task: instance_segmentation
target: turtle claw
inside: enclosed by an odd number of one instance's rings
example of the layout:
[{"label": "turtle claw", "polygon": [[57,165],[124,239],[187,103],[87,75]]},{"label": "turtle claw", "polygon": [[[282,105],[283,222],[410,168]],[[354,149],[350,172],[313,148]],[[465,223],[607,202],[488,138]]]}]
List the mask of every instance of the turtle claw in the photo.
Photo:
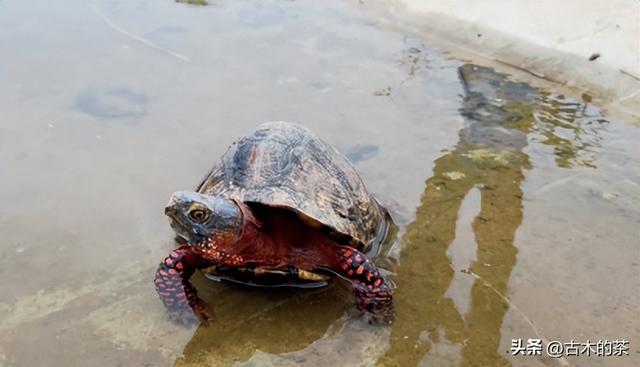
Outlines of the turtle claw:
[{"label": "turtle claw", "polygon": [[370,324],[375,325],[387,325],[393,322],[394,317],[394,313],[391,290],[386,284],[383,284],[377,288],[372,289],[362,284],[360,284],[355,287],[355,292],[357,300],[356,307],[362,313],[362,317]]},{"label": "turtle claw", "polygon": [[381,311],[379,312],[375,312],[365,311],[361,317],[365,321],[370,325],[379,326],[384,326],[393,324],[394,316],[393,312],[385,312]]},{"label": "turtle claw", "polygon": [[393,312],[389,310],[385,311],[369,311],[360,309],[357,305],[353,305],[355,306],[351,308],[347,312],[347,318],[356,321],[360,323],[365,323],[372,326],[381,327],[387,326],[393,324],[394,318],[395,316]]},{"label": "turtle claw", "polygon": [[185,306],[178,309],[168,311],[169,318],[172,322],[189,327],[201,325],[207,325],[215,320],[214,314],[210,312],[207,306],[204,302],[200,301],[190,306],[185,305]]},{"label": "turtle claw", "polygon": [[205,303],[201,301],[196,304],[191,306],[192,308],[192,313],[204,324],[208,324],[216,320],[213,313],[209,311],[209,309]]},{"label": "turtle claw", "polygon": [[382,325],[391,323],[394,315],[393,306],[393,290],[390,283],[384,278],[374,264],[365,255],[353,248],[344,247],[340,249],[338,262],[333,268],[337,273],[342,275],[351,280],[356,298],[356,308],[364,319],[370,324]]},{"label": "turtle claw", "polygon": [[169,318],[173,323],[185,326],[186,327],[191,327],[199,325],[201,321],[191,310],[186,310],[181,312],[169,312],[168,314]]}]

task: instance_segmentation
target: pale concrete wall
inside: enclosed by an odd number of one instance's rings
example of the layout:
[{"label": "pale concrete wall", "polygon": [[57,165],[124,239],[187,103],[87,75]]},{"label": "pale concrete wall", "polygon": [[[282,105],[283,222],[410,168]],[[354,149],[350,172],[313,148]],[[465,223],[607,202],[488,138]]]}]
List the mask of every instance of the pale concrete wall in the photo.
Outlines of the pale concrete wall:
[{"label": "pale concrete wall", "polygon": [[[640,0],[519,0],[372,0],[364,3],[388,16],[389,24],[393,23],[399,28],[408,28],[427,36],[435,36],[451,44],[492,60],[509,64],[541,77],[591,92],[608,104],[636,116],[640,116]],[[601,56],[590,62],[589,57],[596,53]]]},{"label": "pale concrete wall", "polygon": [[434,0],[403,0],[407,5],[408,10],[419,13],[441,13],[453,16],[467,22],[475,23],[481,28],[491,29],[506,33],[541,46],[573,54],[586,59],[594,52],[600,53],[601,57],[596,62],[618,69],[622,69],[640,79],[640,0],[563,0],[495,0],[481,1],[459,0],[442,1]]}]

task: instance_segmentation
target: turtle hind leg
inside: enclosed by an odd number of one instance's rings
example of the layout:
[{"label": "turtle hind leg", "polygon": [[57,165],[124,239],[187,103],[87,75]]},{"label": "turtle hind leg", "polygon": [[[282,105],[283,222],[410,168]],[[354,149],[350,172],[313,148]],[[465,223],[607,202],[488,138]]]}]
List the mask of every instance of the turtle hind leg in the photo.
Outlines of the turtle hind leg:
[{"label": "turtle hind leg", "polygon": [[333,271],[346,278],[352,282],[356,299],[356,309],[364,313],[371,323],[390,323],[393,319],[393,304],[392,289],[388,283],[380,273],[378,269],[368,257],[359,251],[352,248],[345,247],[339,249],[337,262],[331,267]]}]

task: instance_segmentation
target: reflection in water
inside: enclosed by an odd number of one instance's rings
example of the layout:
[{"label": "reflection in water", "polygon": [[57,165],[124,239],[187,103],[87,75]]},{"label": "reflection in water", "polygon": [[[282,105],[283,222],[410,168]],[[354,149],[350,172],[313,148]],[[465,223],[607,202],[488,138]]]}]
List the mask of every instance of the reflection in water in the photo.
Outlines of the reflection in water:
[{"label": "reflection in water", "polygon": [[[532,105],[516,103],[534,118],[518,131],[526,134],[529,146],[512,148],[517,158],[527,154],[533,168],[502,169],[501,142],[494,150],[468,132],[483,119],[473,117],[474,103],[464,110],[468,124],[456,148],[461,87],[453,72],[461,63],[390,28],[388,16],[373,16],[354,1],[209,1],[210,6],[196,7],[171,1],[103,0],[91,1],[0,1],[0,53],[2,116],[0,120],[0,219],[3,289],[0,300],[0,366],[165,366],[180,355],[193,331],[168,323],[149,278],[167,247],[171,231],[160,209],[173,190],[186,187],[225,149],[229,140],[254,128],[257,122],[273,119],[300,121],[358,160],[364,178],[404,224],[411,222],[436,157],[442,156],[427,189],[425,202],[407,236],[413,247],[404,251],[398,271],[400,312],[389,344],[391,328],[354,328],[340,320],[353,301],[351,291],[337,283],[318,291],[257,291],[199,281],[199,289],[216,310],[217,322],[197,330],[177,365],[228,365],[269,351],[273,366],[310,365],[313,359],[320,366],[369,366],[383,354],[388,365],[455,365],[433,362],[438,353],[459,361],[472,334],[495,339],[501,314],[472,325],[470,316],[483,310],[477,296],[472,305],[474,277],[457,270],[469,267],[477,251],[471,225],[481,198],[489,198],[487,189],[472,188],[465,198],[461,180],[478,180],[458,167],[466,154],[489,167],[486,179],[525,175],[523,204],[513,197],[496,202],[503,207],[523,205],[524,215],[516,237],[517,261],[506,289],[524,303],[544,290],[539,306],[523,307],[548,335],[566,339],[582,336],[638,339],[638,297],[629,296],[639,277],[636,238],[640,211],[639,128],[623,123],[601,124],[591,105],[539,91]],[[527,337],[527,325],[510,309],[502,321],[502,343],[511,335]],[[574,361],[613,366],[632,365],[640,355],[624,359]],[[493,284],[510,277],[502,270],[481,276]],[[465,230],[450,243],[444,235],[454,223]],[[461,264],[455,250],[467,246],[471,260]],[[391,86],[390,98],[375,98],[372,92]],[[500,85],[479,92],[491,101]],[[482,350],[478,358],[505,356],[500,352]],[[458,216],[446,206],[461,201]],[[517,194],[514,186],[495,189]],[[492,297],[486,308],[501,307]],[[513,230],[512,223],[500,230],[497,235]],[[486,229],[475,232],[494,238]],[[445,145],[451,153],[437,153]],[[581,168],[598,164],[598,170]]]},{"label": "reflection in water", "polygon": [[[526,84],[509,81],[505,75],[484,67],[467,64],[458,69],[465,90],[460,111],[468,124],[460,131],[458,144],[435,162],[434,175],[429,179],[414,221],[407,226],[402,239],[403,248],[396,276],[396,319],[392,326],[388,349],[377,363],[383,366],[411,366],[441,362],[446,365],[481,366],[509,365],[503,350],[499,351],[502,321],[508,307],[500,295],[506,293],[510,275],[516,261],[515,233],[522,221],[522,184],[525,170],[532,168],[525,150],[529,142],[538,142],[553,147],[557,165],[563,167],[583,166],[592,167],[599,141],[597,133],[603,126],[598,114],[588,106],[540,91]],[[209,326],[200,327],[184,351],[184,356],[175,361],[175,366],[226,366],[249,360],[258,365],[268,363],[255,356],[274,355],[304,350],[293,358],[288,354],[291,365],[306,365],[308,354],[332,352],[329,347],[320,351],[304,349],[321,338],[335,338],[338,344],[351,343],[353,339],[339,339],[344,315],[352,304],[350,290],[338,281],[328,287],[314,290],[280,289],[262,290],[211,283],[201,278],[194,281],[201,295],[217,311],[217,321]],[[473,191],[479,192],[480,211],[471,224],[477,246],[475,258],[468,269],[458,267],[458,274],[448,253],[455,238],[459,212],[464,199]],[[468,308],[453,301],[450,291],[456,291],[454,277],[468,277],[471,283]],[[365,159],[378,149],[366,146],[353,152],[356,158]],[[353,360],[340,360],[346,365],[365,363],[357,357]],[[359,332],[373,333],[374,327]],[[379,339],[372,337],[370,343],[378,343]]]},{"label": "reflection in water", "polygon": [[210,325],[199,327],[184,351],[184,356],[176,361],[175,366],[229,366],[234,363],[248,360],[256,350],[276,354],[302,349],[321,337],[331,325],[335,321],[350,307],[352,302],[350,290],[337,282],[332,282],[329,287],[313,290],[288,289],[278,288],[266,290],[222,284],[212,287],[196,282],[200,296],[216,310],[216,321]]},{"label": "reflection in water", "polygon": [[553,147],[557,166],[567,168],[577,166],[585,166],[595,168],[593,161],[595,160],[595,148],[599,147],[601,139],[599,131],[605,128],[609,122],[600,117],[600,112],[592,105],[568,100],[562,95],[555,96],[545,92],[541,92],[542,96],[538,99],[537,108],[534,114],[536,123],[534,128],[539,135],[542,143]]},{"label": "reflection in water", "polygon": [[[397,318],[393,326],[389,351],[378,361],[385,366],[411,366],[441,362],[446,365],[479,366],[510,365],[499,348],[502,322],[508,306],[500,295],[506,293],[510,275],[516,261],[515,232],[522,221],[522,183],[525,170],[531,168],[528,157],[523,151],[529,140],[542,135],[540,141],[554,148],[557,164],[563,168],[579,165],[593,167],[594,151],[599,141],[597,134],[603,120],[589,118],[593,112],[586,106],[541,92],[526,84],[509,81],[506,76],[488,68],[465,64],[458,70],[465,90],[460,112],[467,119],[467,125],[459,134],[460,140],[453,150],[436,160],[433,177],[428,180],[414,221],[406,227],[398,272],[394,279],[397,284],[396,301]],[[448,295],[456,271],[447,252],[456,235],[456,224],[461,203],[474,187],[480,192],[480,211],[471,224],[477,246],[476,256],[469,269],[457,269],[472,279],[469,310],[462,312]],[[561,136],[561,130],[568,130],[573,136]]]},{"label": "reflection in water", "polygon": [[[199,327],[184,350],[184,356],[175,361],[175,366],[228,366],[249,360],[257,350],[274,355],[301,350],[324,336],[336,333],[344,327],[344,316],[353,306],[353,292],[349,283],[334,279],[327,287],[315,289],[283,288],[257,288],[234,285],[223,283],[215,284],[201,276],[195,276],[192,280],[197,288],[199,296],[216,311],[216,319],[211,325]],[[398,229],[392,222],[387,237],[380,250],[381,253],[386,253],[395,240]],[[290,356],[295,366],[306,358],[302,356]],[[277,362],[259,362],[255,365],[272,365]]]}]

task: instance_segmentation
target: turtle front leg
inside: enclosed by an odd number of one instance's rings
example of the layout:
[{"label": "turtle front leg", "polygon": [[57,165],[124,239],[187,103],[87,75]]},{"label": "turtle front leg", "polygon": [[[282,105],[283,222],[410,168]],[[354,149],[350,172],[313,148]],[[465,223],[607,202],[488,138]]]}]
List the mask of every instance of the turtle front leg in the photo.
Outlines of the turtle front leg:
[{"label": "turtle front leg", "polygon": [[382,276],[379,271],[370,259],[362,253],[352,248],[346,247],[339,249],[337,262],[332,266],[332,270],[351,281],[353,285],[356,298],[356,307],[358,311],[365,313],[370,323],[390,323],[393,318],[393,310],[392,289]]},{"label": "turtle front leg", "polygon": [[186,324],[190,324],[201,320],[208,321],[212,319],[212,316],[208,309],[206,304],[197,296],[197,292],[190,282],[190,278],[197,269],[203,266],[203,262],[201,257],[193,252],[188,245],[183,245],[170,253],[159,266],[156,273],[154,281],[156,290],[167,310],[170,318],[174,321]]}]

